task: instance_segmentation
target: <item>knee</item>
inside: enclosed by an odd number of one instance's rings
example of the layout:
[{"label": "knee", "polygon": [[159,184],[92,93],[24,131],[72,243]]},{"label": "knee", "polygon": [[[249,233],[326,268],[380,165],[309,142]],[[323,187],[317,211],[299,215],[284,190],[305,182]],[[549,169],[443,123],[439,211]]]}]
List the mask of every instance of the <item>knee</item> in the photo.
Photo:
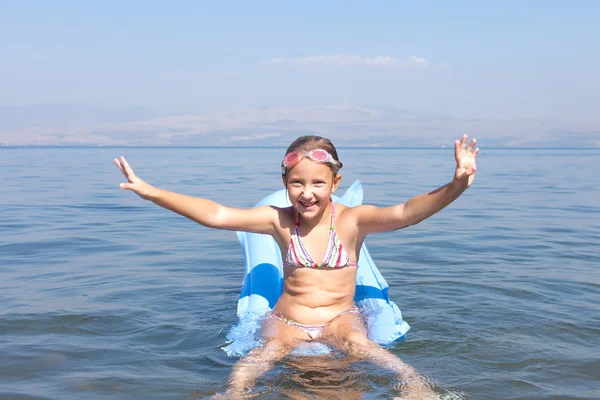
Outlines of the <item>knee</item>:
[{"label": "knee", "polygon": [[281,339],[274,337],[269,337],[271,338],[266,338],[262,346],[263,349],[268,350],[277,350],[282,348],[286,345],[285,344]]},{"label": "knee", "polygon": [[344,338],[351,346],[358,346],[367,347],[373,345],[373,342],[368,339],[362,332],[355,331],[351,331],[346,334]]},{"label": "knee", "polygon": [[286,341],[279,338],[273,338],[264,342],[261,347],[261,351],[266,355],[264,356],[275,359],[279,359],[284,357],[294,349],[294,345]]}]

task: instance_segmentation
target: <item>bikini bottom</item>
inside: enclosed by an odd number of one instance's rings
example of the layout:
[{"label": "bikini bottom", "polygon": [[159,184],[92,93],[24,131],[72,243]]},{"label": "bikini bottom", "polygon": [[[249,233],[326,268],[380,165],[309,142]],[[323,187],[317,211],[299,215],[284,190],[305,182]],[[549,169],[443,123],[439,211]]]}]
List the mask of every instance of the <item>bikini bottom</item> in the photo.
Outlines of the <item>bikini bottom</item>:
[{"label": "bikini bottom", "polygon": [[[316,339],[323,330],[331,322],[323,324],[313,325],[302,324],[291,319],[286,318],[284,315],[271,311],[266,314],[265,317],[267,319],[272,319],[280,321],[303,330],[309,337],[312,340]],[[342,315],[351,314],[360,314],[360,310],[356,305],[348,310],[343,312],[339,314],[337,318]]]}]

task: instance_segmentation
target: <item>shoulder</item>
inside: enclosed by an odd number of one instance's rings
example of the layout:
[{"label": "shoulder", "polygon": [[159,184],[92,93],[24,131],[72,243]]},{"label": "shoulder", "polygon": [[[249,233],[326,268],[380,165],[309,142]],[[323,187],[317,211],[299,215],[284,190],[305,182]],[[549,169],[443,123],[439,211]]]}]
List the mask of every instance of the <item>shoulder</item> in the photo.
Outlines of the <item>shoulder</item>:
[{"label": "shoulder", "polygon": [[379,209],[378,207],[371,205],[359,205],[352,207],[350,207],[336,203],[336,211],[339,207],[339,211],[340,217],[343,213],[344,219],[353,219],[357,221],[364,217],[377,212]]},{"label": "shoulder", "polygon": [[278,228],[286,229],[290,227],[295,227],[295,220],[296,216],[294,208],[291,206],[286,207],[266,206],[271,208],[275,214],[276,219]]},{"label": "shoulder", "polygon": [[337,234],[344,244],[344,248],[350,249],[355,248],[355,243],[360,242],[365,238],[360,236],[360,229],[359,227],[356,208],[360,206],[350,207],[336,203],[335,204],[336,213],[335,226]]},{"label": "shoulder", "polygon": [[337,203],[333,203],[335,204],[335,208],[337,224],[350,224],[355,225],[358,220],[357,219],[360,212],[357,208],[361,206],[351,207]]},{"label": "shoulder", "polygon": [[293,211],[293,207],[279,207],[271,205],[263,205],[248,209],[245,211],[253,213],[271,217],[275,221],[279,221],[286,220],[292,217]]}]

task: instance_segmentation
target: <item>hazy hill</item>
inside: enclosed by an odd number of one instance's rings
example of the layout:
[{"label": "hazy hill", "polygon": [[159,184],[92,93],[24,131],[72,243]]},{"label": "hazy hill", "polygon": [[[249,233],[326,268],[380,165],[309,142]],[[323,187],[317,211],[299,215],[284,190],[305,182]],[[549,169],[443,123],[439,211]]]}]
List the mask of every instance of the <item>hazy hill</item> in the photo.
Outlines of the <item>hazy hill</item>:
[{"label": "hazy hill", "polygon": [[394,108],[339,104],[255,109],[230,112],[190,115],[165,115],[149,108],[137,107],[103,107],[73,104],[73,105],[0,106],[0,145],[183,145],[196,146],[219,145],[285,146],[298,135],[315,134],[330,137],[337,145],[356,146],[387,146],[410,147],[451,145],[454,138],[464,133],[477,137],[483,146],[524,146],[561,147],[566,145],[584,147],[600,147],[600,121],[558,121],[465,119],[426,113],[418,113]]}]

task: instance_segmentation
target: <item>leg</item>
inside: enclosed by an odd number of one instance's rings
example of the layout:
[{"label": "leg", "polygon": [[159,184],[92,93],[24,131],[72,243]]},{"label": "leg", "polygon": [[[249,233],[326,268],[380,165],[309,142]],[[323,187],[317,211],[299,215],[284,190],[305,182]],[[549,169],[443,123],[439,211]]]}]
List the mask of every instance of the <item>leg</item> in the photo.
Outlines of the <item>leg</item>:
[{"label": "leg", "polygon": [[423,377],[411,366],[405,363],[393,354],[367,338],[367,330],[362,315],[354,313],[341,315],[329,324],[324,333],[334,344],[350,355],[355,356],[361,359],[365,359],[375,364],[390,370],[397,374],[403,382],[401,386],[402,390],[403,398],[414,399],[429,399],[436,398],[429,382]]},{"label": "leg", "polygon": [[256,379],[270,369],[271,369],[275,362],[282,359],[293,350],[296,345],[301,339],[297,336],[302,333],[295,327],[288,325],[279,320],[266,318],[263,323],[261,330],[261,336],[266,340],[264,346],[252,350],[234,366],[229,382],[229,388],[227,392],[230,394],[242,394],[246,390],[251,390]]},{"label": "leg", "polygon": [[253,349],[243,358],[237,362],[230,377],[229,384],[228,394],[234,394],[241,395],[247,390],[251,390],[257,378],[271,368],[275,362],[285,357],[292,349],[276,339],[268,341],[263,347]]}]

